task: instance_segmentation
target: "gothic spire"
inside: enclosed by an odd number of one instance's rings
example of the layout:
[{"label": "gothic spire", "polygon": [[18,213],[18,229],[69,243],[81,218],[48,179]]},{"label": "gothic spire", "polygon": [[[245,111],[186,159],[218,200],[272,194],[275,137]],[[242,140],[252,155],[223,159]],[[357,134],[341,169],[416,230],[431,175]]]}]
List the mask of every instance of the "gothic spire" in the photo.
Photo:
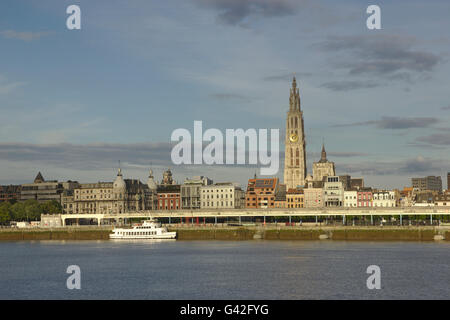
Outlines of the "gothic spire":
[{"label": "gothic spire", "polygon": [[327,158],[324,144],[323,142],[321,156],[320,162],[327,162]]},{"label": "gothic spire", "polygon": [[299,89],[297,88],[297,84],[295,76],[293,76],[292,87],[290,91],[290,111],[300,111],[300,100]]}]

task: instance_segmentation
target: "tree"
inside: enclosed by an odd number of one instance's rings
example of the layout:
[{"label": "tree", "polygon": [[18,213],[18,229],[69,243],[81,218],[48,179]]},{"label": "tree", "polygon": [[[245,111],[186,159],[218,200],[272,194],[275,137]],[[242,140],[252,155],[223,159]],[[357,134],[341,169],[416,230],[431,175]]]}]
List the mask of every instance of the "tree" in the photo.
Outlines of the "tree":
[{"label": "tree", "polygon": [[25,205],[23,202],[18,202],[11,206],[11,216],[12,220],[19,221],[26,220]]},{"label": "tree", "polygon": [[50,200],[41,204],[41,210],[43,214],[56,214],[61,213],[62,209],[61,205],[58,201],[54,200]]},{"label": "tree", "polygon": [[0,224],[5,224],[11,221],[11,209],[12,205],[8,202],[4,202],[0,203]]}]

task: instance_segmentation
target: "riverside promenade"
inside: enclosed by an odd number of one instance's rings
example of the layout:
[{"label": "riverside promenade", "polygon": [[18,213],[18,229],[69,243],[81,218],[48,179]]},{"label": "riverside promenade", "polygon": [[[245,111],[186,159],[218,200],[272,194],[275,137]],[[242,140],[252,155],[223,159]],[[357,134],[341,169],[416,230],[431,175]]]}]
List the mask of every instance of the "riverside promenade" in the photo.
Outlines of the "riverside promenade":
[{"label": "riverside promenade", "polygon": [[[450,241],[450,226],[325,226],[321,225],[295,226],[288,226],[277,224],[273,224],[249,226],[205,225],[186,225],[166,225],[170,231],[177,231],[177,240],[229,240],[233,241],[246,240],[322,240],[326,241],[333,240],[364,241]],[[107,240],[112,230],[111,226],[79,226],[75,227],[51,228],[26,228],[22,229],[12,228],[0,228],[0,241],[35,240]]]}]

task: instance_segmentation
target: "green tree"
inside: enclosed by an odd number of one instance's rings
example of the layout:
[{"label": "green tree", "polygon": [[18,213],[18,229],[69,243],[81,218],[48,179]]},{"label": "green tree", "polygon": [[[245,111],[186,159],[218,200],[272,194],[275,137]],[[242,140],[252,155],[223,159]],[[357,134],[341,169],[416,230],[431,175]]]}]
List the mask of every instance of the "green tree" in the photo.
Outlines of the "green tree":
[{"label": "green tree", "polygon": [[22,202],[18,202],[11,206],[11,216],[12,220],[18,221],[22,221],[26,219],[25,204]]},{"label": "green tree", "polygon": [[57,214],[61,213],[62,209],[61,205],[58,201],[54,200],[50,200],[41,204],[41,207],[42,213],[47,214]]},{"label": "green tree", "polygon": [[39,202],[35,200],[29,200],[25,201],[25,209],[26,219],[27,221],[34,220],[39,220],[42,212],[42,210],[41,206]]},{"label": "green tree", "polygon": [[11,221],[11,209],[12,205],[8,202],[4,202],[0,203],[0,224],[5,224]]}]

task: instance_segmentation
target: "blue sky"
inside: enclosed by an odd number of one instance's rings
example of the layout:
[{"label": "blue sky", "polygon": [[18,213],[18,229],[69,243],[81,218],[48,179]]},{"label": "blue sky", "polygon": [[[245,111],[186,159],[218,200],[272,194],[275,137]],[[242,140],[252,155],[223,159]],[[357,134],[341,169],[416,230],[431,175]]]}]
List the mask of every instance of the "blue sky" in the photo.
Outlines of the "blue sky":
[{"label": "blue sky", "polygon": [[[450,168],[450,107],[449,84],[450,22],[448,15],[450,4],[444,1],[376,1],[205,0],[162,1],[1,1],[0,8],[0,184],[30,182],[39,170],[48,179],[72,179],[86,182],[113,180],[119,158],[126,176],[145,180],[150,164],[159,180],[163,169],[170,166],[177,180],[182,181],[186,176],[202,174],[217,180],[232,180],[244,184],[256,169],[252,167],[175,167],[170,162],[170,135],[175,128],[192,129],[194,120],[202,120],[205,128],[280,128],[283,134],[292,74],[296,74],[299,85],[305,122],[308,170],[317,158],[324,138],[330,161],[335,161],[338,173],[366,178],[366,185],[391,188],[409,185],[411,176],[444,175]],[[66,7],[72,4],[80,5],[82,14],[82,29],[71,31],[66,28]],[[381,8],[382,30],[367,30],[366,25],[366,7],[377,3]]]}]

